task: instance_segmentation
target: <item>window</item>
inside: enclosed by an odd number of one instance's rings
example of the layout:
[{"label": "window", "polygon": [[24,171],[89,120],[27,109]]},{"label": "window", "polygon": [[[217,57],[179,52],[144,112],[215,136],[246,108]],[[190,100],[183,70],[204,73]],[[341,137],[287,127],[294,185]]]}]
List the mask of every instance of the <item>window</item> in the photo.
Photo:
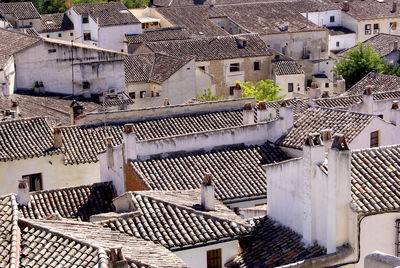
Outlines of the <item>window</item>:
[{"label": "window", "polygon": [[235,86],[231,87],[229,87],[229,95],[232,95],[230,96],[234,95],[234,92]]},{"label": "window", "polygon": [[131,92],[130,91],[129,96],[131,99],[135,99],[135,92]]},{"label": "window", "polygon": [[147,91],[140,91],[140,98],[145,98],[146,92]]},{"label": "window", "polygon": [[379,32],[379,24],[374,24],[374,34],[380,33]]},{"label": "window", "polygon": [[336,43],[336,47],[340,47],[340,42],[338,40]]},{"label": "window", "polygon": [[72,33],[71,31],[70,36],[73,36],[73,32]]},{"label": "window", "polygon": [[253,63],[254,71],[259,71],[260,69],[260,62],[255,62]]},{"label": "window", "polygon": [[84,24],[89,23],[89,19],[88,14],[82,14],[82,23]]},{"label": "window", "polygon": [[307,87],[311,87],[312,81],[313,80],[307,80]]},{"label": "window", "polygon": [[198,68],[203,71],[205,71],[205,66],[199,66]]},{"label": "window", "polygon": [[82,85],[83,89],[90,89],[90,83],[87,81],[83,81]]},{"label": "window", "polygon": [[32,26],[33,25],[32,22],[29,22],[29,25]]},{"label": "window", "polygon": [[335,22],[335,16],[330,16],[330,21],[331,23]]},{"label": "window", "polygon": [[59,32],[58,37],[62,37],[62,34],[60,33]]},{"label": "window", "polygon": [[40,173],[36,173],[38,174],[33,174],[22,176],[22,179],[27,181],[29,187],[29,191],[31,192],[34,191],[38,191],[43,189],[42,184],[42,174]]},{"label": "window", "polygon": [[50,35],[48,34],[45,36],[48,38],[50,38]]},{"label": "window", "polygon": [[379,131],[373,131],[375,132],[371,132],[370,137],[370,147],[378,147],[379,145]]},{"label": "window", "polygon": [[397,28],[397,22],[390,22],[390,29],[392,30],[396,30]]},{"label": "window", "polygon": [[84,40],[91,40],[91,34],[89,31],[88,33],[84,33]]},{"label": "window", "polygon": [[325,88],[329,88],[329,83],[325,83]]},{"label": "window", "polygon": [[367,35],[371,34],[371,24],[366,24],[365,27],[365,34]]},{"label": "window", "polygon": [[303,54],[302,58],[304,59],[308,59],[309,57],[309,51],[307,46],[304,46],[303,49]]},{"label": "window", "polygon": [[239,72],[240,70],[240,63],[231,63],[230,66],[230,72]]},{"label": "window", "polygon": [[56,51],[56,49],[50,49],[49,48],[48,53],[55,53]]},{"label": "window", "polygon": [[222,258],[221,249],[217,249],[215,250],[211,250],[207,251],[207,268],[221,268],[222,266]]},{"label": "window", "polygon": [[293,83],[288,83],[288,92],[293,92]]},{"label": "window", "polygon": [[381,114],[377,116],[380,118],[383,119],[383,114]]}]

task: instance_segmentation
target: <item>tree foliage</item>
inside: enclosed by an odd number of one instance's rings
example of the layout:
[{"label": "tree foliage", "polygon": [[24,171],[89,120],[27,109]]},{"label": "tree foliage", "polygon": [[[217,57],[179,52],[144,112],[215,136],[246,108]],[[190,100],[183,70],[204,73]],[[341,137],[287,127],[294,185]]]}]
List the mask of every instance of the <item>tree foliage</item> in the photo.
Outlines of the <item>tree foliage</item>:
[{"label": "tree foliage", "polygon": [[197,99],[207,101],[214,101],[221,100],[224,98],[219,98],[212,94],[211,88],[207,88],[209,89],[204,89],[204,90],[203,94],[197,93],[196,96]]},{"label": "tree foliage", "polygon": [[375,53],[374,49],[368,44],[365,48],[362,43],[359,43],[357,48],[350,50],[346,52],[348,58],[339,58],[339,61],[335,63],[333,70],[336,76],[342,75],[346,82],[347,89],[349,88],[359,81],[366,75],[370,72],[382,73],[385,69],[385,60],[386,59]]},{"label": "tree foliage", "polygon": [[274,84],[273,80],[260,80],[255,85],[251,82],[243,82],[237,81],[240,85],[242,89],[242,96],[245,97],[254,97],[256,101],[256,102],[263,101],[274,101],[282,99],[286,96],[285,95],[279,96],[280,91],[284,90],[280,88],[278,84]]}]

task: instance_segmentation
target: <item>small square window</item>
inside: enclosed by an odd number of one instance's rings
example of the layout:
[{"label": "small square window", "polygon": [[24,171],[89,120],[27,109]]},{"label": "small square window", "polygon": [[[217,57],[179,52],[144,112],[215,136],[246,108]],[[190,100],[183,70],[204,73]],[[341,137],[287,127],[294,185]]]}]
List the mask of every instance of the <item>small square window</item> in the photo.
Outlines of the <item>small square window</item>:
[{"label": "small square window", "polygon": [[294,87],[293,83],[288,83],[288,92],[293,92],[293,85]]},{"label": "small square window", "polygon": [[146,96],[146,91],[140,91],[140,98],[145,98]]},{"label": "small square window", "polygon": [[33,25],[32,22],[29,22],[29,25],[32,26]]},{"label": "small square window", "polygon": [[72,33],[71,31],[70,36],[73,36],[73,32]]},{"label": "small square window", "polygon": [[240,63],[231,63],[230,66],[230,72],[239,72],[240,70]]},{"label": "small square window", "polygon": [[229,94],[230,96],[234,95],[234,92],[235,86],[231,87],[229,87]]},{"label": "small square window", "polygon": [[42,174],[40,173],[36,173],[38,174],[33,174],[22,176],[22,179],[27,181],[29,188],[29,190],[30,192],[42,190],[43,189],[42,182]]},{"label": "small square window", "polygon": [[129,96],[131,99],[135,99],[135,92],[131,92],[130,91]]},{"label": "small square window", "polygon": [[329,83],[325,83],[325,88],[329,88]]},{"label": "small square window", "polygon": [[383,114],[381,114],[377,116],[380,118],[383,119]]},{"label": "small square window", "polygon": [[58,37],[60,37],[61,39],[62,35],[61,32],[60,34],[59,32]]},{"label": "small square window", "polygon": [[221,255],[222,250],[220,249],[214,249],[216,250],[211,250],[207,251],[207,268],[221,268],[222,266],[222,253]]},{"label": "small square window", "polygon": [[340,42],[338,40],[336,43],[336,47],[340,47]]},{"label": "small square window", "polygon": [[390,29],[392,30],[396,30],[397,28],[397,22],[390,22]]},{"label": "small square window", "polygon": [[254,71],[259,71],[260,69],[260,62],[254,62],[253,66],[254,64]]},{"label": "small square window", "polygon": [[335,16],[330,16],[330,21],[331,23],[335,22]]},{"label": "small square window", "polygon": [[375,131],[370,133],[370,147],[378,147],[379,145],[379,131]]},{"label": "small square window", "polygon": [[45,36],[48,38],[50,38],[50,35],[48,34]]},{"label": "small square window", "polygon": [[83,81],[82,85],[83,89],[90,89],[90,83],[87,81]]},{"label": "small square window", "polygon": [[89,23],[89,19],[88,14],[82,14],[82,23],[84,24]]},{"label": "small square window", "polygon": [[84,40],[87,40],[85,41],[90,40],[91,40],[91,34],[89,31],[88,33],[84,33]]}]

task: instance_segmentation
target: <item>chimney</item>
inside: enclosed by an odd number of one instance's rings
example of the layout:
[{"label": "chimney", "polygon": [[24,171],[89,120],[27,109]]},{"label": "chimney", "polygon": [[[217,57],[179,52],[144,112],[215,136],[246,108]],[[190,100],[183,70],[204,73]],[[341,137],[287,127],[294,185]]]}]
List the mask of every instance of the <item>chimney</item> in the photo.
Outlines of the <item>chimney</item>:
[{"label": "chimney", "polygon": [[110,263],[110,268],[128,268],[129,266],[129,265],[122,252],[122,248],[120,247],[116,248],[110,248],[110,254],[109,252],[111,262]]},{"label": "chimney", "polygon": [[124,130],[122,134],[123,138],[125,155],[125,161],[127,162],[130,160],[134,160],[137,158],[136,149],[136,134],[134,131],[134,125],[132,124],[125,124],[124,126]]},{"label": "chimney", "polygon": [[20,114],[20,109],[18,103],[16,101],[12,101],[12,110],[14,110],[16,112],[17,116]]},{"label": "chimney", "polygon": [[246,102],[244,106],[243,113],[243,125],[245,125],[254,124],[255,122],[254,118],[254,114],[253,107],[251,102]]},{"label": "chimney", "polygon": [[54,128],[53,129],[53,144],[54,148],[61,148],[63,143],[63,140],[61,128],[56,127]]},{"label": "chimney", "polygon": [[17,201],[20,206],[26,206],[28,205],[30,201],[30,197],[28,184],[26,180],[19,180],[18,183],[18,188]]},{"label": "chimney", "polygon": [[237,45],[239,49],[242,49],[246,47],[247,45],[247,39],[244,37],[239,37],[237,38],[236,39]]},{"label": "chimney", "polygon": [[316,82],[312,82],[311,85],[310,92],[309,94],[311,99],[320,98],[321,94],[321,91]]},{"label": "chimney", "polygon": [[399,49],[398,45],[398,41],[394,41],[393,44],[393,51],[398,51]]},{"label": "chimney", "polygon": [[349,6],[349,2],[347,1],[343,1],[343,4],[342,11],[347,12],[348,12],[350,7]]},{"label": "chimney", "polygon": [[71,125],[75,125],[76,121],[76,119],[79,115],[83,114],[84,107],[80,104],[77,101],[73,100],[70,106],[70,113]]},{"label": "chimney", "polygon": [[39,92],[40,94],[44,94],[45,93],[44,86],[43,82],[41,80],[39,83]]},{"label": "chimney", "polygon": [[234,99],[241,99],[242,97],[242,89],[240,85],[238,84],[240,83],[237,83],[234,88]]},{"label": "chimney", "polygon": [[203,181],[201,185],[201,205],[203,209],[207,211],[214,210],[215,208],[215,187],[212,179],[212,175],[209,173],[205,173],[204,176]]},{"label": "chimney", "polygon": [[112,137],[107,137],[106,140],[106,145],[107,163],[108,169],[113,169],[114,167],[114,157],[113,152]]},{"label": "chimney", "polygon": [[258,103],[257,116],[257,121],[258,123],[263,122],[265,122],[271,119],[269,114],[267,110],[266,103],[265,101],[261,101]]},{"label": "chimney", "polygon": [[329,98],[329,91],[324,91],[321,96],[321,98]]},{"label": "chimney", "polygon": [[365,88],[362,98],[362,105],[361,112],[366,113],[372,114],[373,113],[373,109],[374,103],[372,92],[372,87],[371,85],[367,85]]},{"label": "chimney", "polygon": [[288,105],[289,104],[285,101],[283,101],[279,109],[279,118],[281,121],[281,126],[282,134],[287,134],[289,130],[293,127],[294,120],[294,116],[293,112],[294,108]]},{"label": "chimney", "polygon": [[394,0],[393,2],[392,13],[398,12],[397,11],[397,0]]},{"label": "chimney", "polygon": [[324,143],[326,151],[331,147],[333,141],[332,132],[333,132],[332,129],[324,129],[320,131],[322,142]]},{"label": "chimney", "polygon": [[302,229],[303,239],[306,244],[311,245],[313,241],[317,240],[318,232],[317,232],[320,227],[322,219],[319,220],[317,212],[319,204],[318,199],[320,178],[318,177],[319,173],[316,171],[325,159],[325,148],[321,138],[321,133],[310,133],[306,139],[303,148],[303,183],[299,185],[303,188],[303,203],[302,223],[303,231]]},{"label": "chimney", "polygon": [[37,95],[40,93],[39,82],[37,81],[35,81],[34,88],[34,94]]},{"label": "chimney", "polygon": [[163,104],[165,106],[166,106],[170,105],[169,100],[168,98],[165,98]]},{"label": "chimney", "polygon": [[105,96],[104,92],[100,92],[99,95],[99,101],[101,104],[105,102]]},{"label": "chimney", "polygon": [[10,115],[12,119],[16,119],[18,116],[16,111],[12,110],[10,111]]},{"label": "chimney", "polygon": [[337,92],[335,93],[339,94],[344,93],[346,90],[346,82],[343,78],[341,75],[337,81]]},{"label": "chimney", "polygon": [[327,225],[326,228],[326,246],[328,254],[335,252],[337,247],[341,246],[349,242],[350,233],[349,232],[349,224],[350,220],[349,216],[350,212],[351,192],[351,152],[348,147],[345,137],[341,134],[335,134],[333,137],[333,142],[328,154],[328,177],[326,199],[325,216]]},{"label": "chimney", "polygon": [[397,101],[393,101],[392,106],[390,117],[390,122],[395,125],[398,126],[400,126],[400,113],[399,102]]}]

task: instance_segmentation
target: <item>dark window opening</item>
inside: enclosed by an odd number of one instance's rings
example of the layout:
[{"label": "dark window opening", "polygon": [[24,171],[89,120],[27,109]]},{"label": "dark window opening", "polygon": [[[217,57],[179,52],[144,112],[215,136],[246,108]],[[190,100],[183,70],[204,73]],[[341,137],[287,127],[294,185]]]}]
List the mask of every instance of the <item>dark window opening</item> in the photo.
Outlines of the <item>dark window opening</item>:
[{"label": "dark window opening", "polygon": [[145,98],[146,92],[147,91],[140,91],[140,98]]},{"label": "dark window opening", "polygon": [[221,249],[217,249],[215,250],[211,250],[207,251],[207,268],[221,268],[222,266],[222,258]]},{"label": "dark window opening", "polygon": [[56,49],[50,49],[49,48],[48,53],[55,53],[56,51]]},{"label": "dark window opening", "polygon": [[22,176],[22,179],[27,181],[29,188],[29,190],[30,192],[42,190],[43,189],[42,180],[42,174],[40,173],[36,173],[38,174],[34,174],[26,175]]},{"label": "dark window opening", "polygon": [[311,87],[312,81],[313,80],[307,80],[307,87]]},{"label": "dark window opening", "polygon": [[339,47],[340,46],[340,42],[338,40],[336,43],[336,47]]},{"label": "dark window opening", "polygon": [[70,36],[73,36],[73,32],[72,33],[71,31]]},{"label": "dark window opening", "polygon": [[331,23],[335,22],[335,16],[330,16],[330,21]]},{"label": "dark window opening", "polygon": [[60,33],[59,32],[58,37],[62,37],[62,34]]},{"label": "dark window opening", "polygon": [[82,23],[87,24],[85,23],[89,23],[89,19],[88,14],[82,14]]},{"label": "dark window opening", "polygon": [[379,145],[379,131],[373,131],[375,132],[371,132],[370,137],[370,147],[378,147]]},{"label": "dark window opening", "polygon": [[377,116],[380,118],[383,119],[383,114],[381,114]]},{"label": "dark window opening", "polygon": [[48,38],[50,38],[50,35],[48,34],[45,36]]},{"label": "dark window opening", "polygon": [[293,92],[293,83],[288,83],[288,92]]},{"label": "dark window opening", "polygon": [[135,99],[135,92],[131,92],[130,91],[129,96],[131,99]]},{"label": "dark window opening", "polygon": [[230,96],[234,95],[234,92],[235,86],[231,87],[229,87],[229,95],[232,95]]},{"label": "dark window opening", "polygon": [[205,71],[205,66],[199,66],[198,68],[201,70]]},{"label": "dark window opening", "polygon": [[254,71],[256,71],[260,70],[260,62],[254,62]]},{"label": "dark window opening", "polygon": [[82,85],[83,89],[89,89],[90,87],[90,83],[88,81],[84,81]]},{"label": "dark window opening", "polygon": [[90,32],[88,33],[84,33],[84,40],[91,40],[91,33]]},{"label": "dark window opening", "polygon": [[325,88],[329,88],[329,83],[325,83]]},{"label": "dark window opening", "polygon": [[231,63],[230,66],[230,72],[239,72],[240,70],[240,63]]},{"label": "dark window opening", "polygon": [[29,25],[32,26],[33,25],[32,22],[29,22]]}]

